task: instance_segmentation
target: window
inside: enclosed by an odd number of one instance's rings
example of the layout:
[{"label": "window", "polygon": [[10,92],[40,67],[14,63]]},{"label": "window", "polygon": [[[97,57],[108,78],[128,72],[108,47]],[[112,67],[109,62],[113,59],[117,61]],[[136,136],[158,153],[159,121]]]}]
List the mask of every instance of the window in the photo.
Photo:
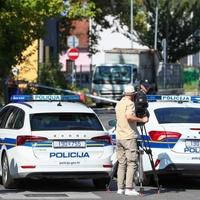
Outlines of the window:
[{"label": "window", "polygon": [[43,130],[93,130],[102,131],[103,129],[102,125],[101,124],[95,114],[91,113],[44,113],[40,114],[33,114],[30,116],[31,124],[31,129],[32,131]]},{"label": "window", "polygon": [[10,108],[10,106],[3,108],[0,113],[0,128],[5,128],[5,124],[8,116],[8,112]]},{"label": "window", "polygon": [[200,123],[200,108],[192,108],[186,107],[188,108],[180,107],[172,107],[170,108],[161,108],[157,109],[154,111],[158,121],[160,124],[169,123]]},{"label": "window", "polygon": [[16,115],[16,116],[13,126],[14,129],[21,129],[23,127],[24,123],[24,118],[25,114],[23,110],[19,109]]},{"label": "window", "polygon": [[94,74],[94,78],[93,82],[96,84],[108,83],[113,84],[127,84],[131,82],[131,67],[129,66],[108,66],[99,66],[101,67],[97,67],[96,70]]},{"label": "window", "polygon": [[17,108],[12,106],[11,108],[10,106],[10,111],[9,109],[8,114],[9,112],[7,120],[5,124],[5,128],[10,129],[14,128],[13,127],[17,112],[18,111]]}]

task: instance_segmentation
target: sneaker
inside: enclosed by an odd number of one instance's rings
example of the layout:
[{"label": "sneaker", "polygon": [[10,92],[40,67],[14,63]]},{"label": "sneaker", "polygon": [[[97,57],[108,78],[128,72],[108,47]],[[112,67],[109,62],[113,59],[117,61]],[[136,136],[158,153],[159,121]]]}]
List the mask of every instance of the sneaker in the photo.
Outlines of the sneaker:
[{"label": "sneaker", "polygon": [[135,196],[139,196],[140,194],[134,189],[126,189],[125,191],[125,195]]},{"label": "sneaker", "polygon": [[123,189],[118,189],[117,192],[117,194],[121,194],[119,195],[124,194],[125,190]]}]

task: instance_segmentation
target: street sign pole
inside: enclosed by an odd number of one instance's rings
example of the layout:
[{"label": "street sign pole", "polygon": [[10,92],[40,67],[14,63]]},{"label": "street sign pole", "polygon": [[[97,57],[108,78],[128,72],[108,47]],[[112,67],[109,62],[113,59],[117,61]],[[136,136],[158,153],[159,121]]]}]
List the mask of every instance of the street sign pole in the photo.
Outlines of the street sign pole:
[{"label": "street sign pole", "polygon": [[75,63],[73,60],[72,65],[72,85],[75,86],[76,86],[76,72],[75,67]]},{"label": "street sign pole", "polygon": [[67,54],[69,58],[69,59],[73,61],[72,64],[72,75],[71,73],[72,81],[72,85],[75,86],[76,84],[76,75],[75,62],[74,62],[79,56],[79,50],[76,48],[70,48],[67,52]]},{"label": "street sign pole", "polygon": [[166,88],[166,71],[167,57],[167,49],[166,45],[167,47],[166,39],[165,37],[162,41],[163,54],[163,58],[164,70],[164,88]]}]

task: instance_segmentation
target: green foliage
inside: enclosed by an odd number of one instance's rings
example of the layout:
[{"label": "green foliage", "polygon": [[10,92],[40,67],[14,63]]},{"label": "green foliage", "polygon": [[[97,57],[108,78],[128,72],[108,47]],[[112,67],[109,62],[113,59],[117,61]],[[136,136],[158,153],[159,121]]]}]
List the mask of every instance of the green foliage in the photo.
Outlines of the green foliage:
[{"label": "green foliage", "polygon": [[183,74],[184,82],[184,91],[187,92],[194,94],[197,94],[199,89],[199,77],[200,73],[198,68],[194,67],[190,66],[192,67],[184,68]]},{"label": "green foliage", "polygon": [[188,84],[192,84],[193,82],[197,82],[199,78],[199,69],[198,69],[194,67],[190,67],[188,68],[184,68],[183,76],[184,80],[184,83]]},{"label": "green foliage", "polygon": [[[91,98],[87,97],[86,94],[89,93],[89,89],[87,88],[81,88],[74,86],[76,85],[66,84],[66,83],[64,75],[61,71],[61,65],[57,62],[50,62],[52,63],[41,65],[40,64],[39,78],[38,83],[41,85],[49,87],[51,89],[40,87],[35,90],[36,93],[41,94],[60,94],[64,95],[68,93],[67,92],[63,90],[69,90],[81,94],[85,95],[85,101],[84,103],[88,105],[88,106],[92,105],[93,102],[92,102]],[[31,93],[35,91],[33,89]]]},{"label": "green foliage", "polygon": [[70,6],[67,14],[68,16],[68,18],[75,19],[89,18],[89,17],[93,18],[95,15],[97,9],[95,3],[93,1],[87,0],[89,1],[77,0],[69,0],[69,4]]},{"label": "green foliage", "polygon": [[[158,23],[157,44],[157,48],[162,58],[162,40],[166,38],[167,44],[167,62],[175,62],[187,55],[194,54],[200,50],[200,29],[199,31],[200,23],[199,19],[200,17],[200,1],[198,0],[133,0],[133,20],[134,34],[137,42],[150,48],[154,48],[155,27],[156,11],[156,6],[158,6]],[[129,31],[125,35],[130,38],[130,4],[132,0],[109,0],[105,1],[99,0],[70,0],[69,14],[70,18],[77,18],[79,15],[84,17],[89,16],[93,18],[92,33],[90,36],[92,42],[90,48],[91,53],[95,53],[95,46],[99,37],[98,33],[102,30],[98,28],[108,28],[113,24],[109,24],[105,16],[112,15],[115,19],[119,19],[122,27],[125,25],[129,27]],[[115,31],[119,30],[117,27]]]},{"label": "green foliage", "polygon": [[[44,33],[44,23],[47,18],[58,16],[65,11],[67,19],[72,19],[93,18],[92,31],[90,34],[90,53],[96,53],[95,46],[99,37],[98,32],[102,28],[108,28],[112,26],[104,16],[111,15],[116,19],[120,19],[121,25],[127,25],[129,28],[129,33],[125,33],[127,37],[130,37],[130,0],[66,0],[68,1],[59,0],[0,0],[0,7],[0,76],[6,76],[9,72],[11,66],[16,64],[22,60],[23,58],[21,54],[34,40],[42,37]],[[167,54],[168,62],[174,62],[189,54],[193,54],[199,51],[200,47],[200,19],[200,0],[173,0],[169,1],[163,0],[133,0],[133,11],[134,17],[133,21],[134,25],[134,32],[137,42],[152,48],[154,47],[155,23],[155,18],[156,14],[155,9],[158,1],[158,42],[157,48],[161,55],[162,49],[162,41],[165,37],[167,41]]]},{"label": "green foliage", "polygon": [[191,83],[184,83],[184,90],[187,94],[189,92],[191,94],[197,94],[199,89],[199,82],[197,81],[195,81]]},{"label": "green foliage", "polygon": [[61,65],[57,62],[56,61],[54,62],[52,61],[51,63],[45,64],[39,66],[38,82],[39,84],[55,88],[60,89],[66,88],[66,85],[65,78],[62,72],[61,71]]},{"label": "green foliage", "polygon": [[[200,23],[199,19],[200,17],[200,0],[172,0],[168,1],[164,0],[139,0],[134,2],[133,8],[134,8],[133,14],[134,12],[134,25],[135,35],[137,39],[141,44],[146,45],[151,48],[154,48],[155,23],[156,15],[156,4],[158,7],[158,40],[157,47],[161,55],[162,47],[162,40],[166,38],[167,42],[167,58],[168,62],[175,62],[181,58],[190,54],[194,54],[200,50],[200,29],[199,31]],[[130,27],[130,15],[127,9],[127,12],[119,12],[119,17],[121,20],[121,24],[125,24]],[[129,8],[130,1],[123,0],[119,2],[119,5]],[[120,6],[117,7],[120,9]]]},{"label": "green foliage", "polygon": [[46,0],[6,0],[1,3],[0,12],[0,39],[1,37],[0,44],[0,76],[5,78],[8,74],[12,65],[15,65],[23,59],[22,54],[23,50],[25,50],[28,46],[32,44],[33,41],[42,37],[44,33],[44,22],[47,18],[59,15],[64,9],[63,0],[50,0],[52,1]]}]

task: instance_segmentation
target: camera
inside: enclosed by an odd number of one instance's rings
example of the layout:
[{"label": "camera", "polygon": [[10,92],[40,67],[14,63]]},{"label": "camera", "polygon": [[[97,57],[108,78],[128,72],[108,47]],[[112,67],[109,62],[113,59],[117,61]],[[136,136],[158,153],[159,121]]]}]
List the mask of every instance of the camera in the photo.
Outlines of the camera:
[{"label": "camera", "polygon": [[147,109],[148,107],[148,102],[147,97],[145,93],[141,91],[138,91],[135,96],[134,98],[135,108],[136,116],[142,118],[140,117],[145,117],[145,116],[149,117],[149,113]]}]

